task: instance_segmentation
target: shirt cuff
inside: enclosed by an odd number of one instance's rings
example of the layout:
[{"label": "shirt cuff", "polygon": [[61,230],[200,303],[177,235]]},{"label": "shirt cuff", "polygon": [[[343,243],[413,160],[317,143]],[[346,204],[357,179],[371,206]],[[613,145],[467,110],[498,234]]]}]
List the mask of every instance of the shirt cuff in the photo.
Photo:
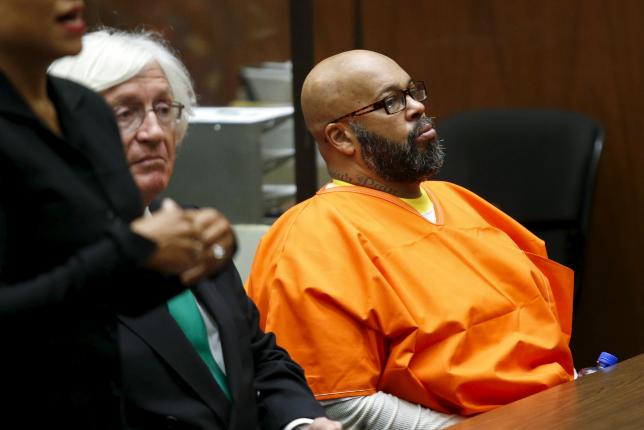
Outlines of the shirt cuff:
[{"label": "shirt cuff", "polygon": [[285,426],[283,430],[296,430],[298,426],[312,424],[313,420],[309,418],[300,418],[292,421],[288,424]]}]

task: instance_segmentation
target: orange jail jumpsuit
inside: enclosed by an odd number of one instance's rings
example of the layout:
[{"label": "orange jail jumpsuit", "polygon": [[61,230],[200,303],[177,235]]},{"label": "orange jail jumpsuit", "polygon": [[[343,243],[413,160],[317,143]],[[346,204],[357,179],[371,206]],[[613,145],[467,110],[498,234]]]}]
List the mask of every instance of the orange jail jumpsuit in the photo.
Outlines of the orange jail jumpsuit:
[{"label": "orange jail jumpsuit", "polygon": [[260,310],[262,328],[275,333],[278,341],[305,370],[307,380],[318,400],[370,395],[379,390],[437,411],[467,415],[486,411],[572,379],[573,365],[570,347],[573,271],[548,259],[543,242],[507,215],[468,190],[447,182],[429,181],[422,184],[435,206],[437,224],[430,223],[408,204],[389,194],[358,186],[323,188],[313,197],[297,205],[280,217],[260,242],[246,288]]}]

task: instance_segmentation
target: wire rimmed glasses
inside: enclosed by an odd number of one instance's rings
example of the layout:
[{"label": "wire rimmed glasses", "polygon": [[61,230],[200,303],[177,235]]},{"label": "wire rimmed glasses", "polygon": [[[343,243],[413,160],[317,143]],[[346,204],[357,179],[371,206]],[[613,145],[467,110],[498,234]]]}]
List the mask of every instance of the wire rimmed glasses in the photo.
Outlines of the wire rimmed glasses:
[{"label": "wire rimmed glasses", "polygon": [[181,117],[184,108],[183,104],[176,102],[159,102],[154,104],[152,108],[147,110],[141,105],[121,105],[113,107],[117,124],[122,133],[128,134],[134,132],[140,128],[149,112],[153,112],[159,125],[164,128],[169,128],[174,127]]}]

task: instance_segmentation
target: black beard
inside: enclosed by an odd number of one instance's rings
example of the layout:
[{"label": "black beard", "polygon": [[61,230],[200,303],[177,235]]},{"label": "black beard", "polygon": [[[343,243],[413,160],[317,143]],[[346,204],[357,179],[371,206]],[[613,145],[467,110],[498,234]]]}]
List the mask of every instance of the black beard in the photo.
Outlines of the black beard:
[{"label": "black beard", "polygon": [[442,146],[437,139],[427,142],[427,146],[414,144],[414,140],[421,134],[420,130],[428,124],[433,124],[430,117],[422,117],[414,129],[409,134],[406,140],[400,143],[386,138],[381,135],[367,131],[364,127],[355,123],[350,124],[361,146],[363,159],[366,164],[378,177],[387,181],[409,183],[418,182],[429,179],[439,171],[443,164],[445,154]]}]

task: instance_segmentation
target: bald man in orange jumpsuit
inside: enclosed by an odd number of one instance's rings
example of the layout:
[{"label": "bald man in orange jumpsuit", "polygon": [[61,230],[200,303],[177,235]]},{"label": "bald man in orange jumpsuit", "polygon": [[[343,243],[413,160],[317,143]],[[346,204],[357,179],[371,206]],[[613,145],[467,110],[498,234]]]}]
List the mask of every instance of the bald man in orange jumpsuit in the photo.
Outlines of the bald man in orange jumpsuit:
[{"label": "bald man in orange jumpsuit", "polygon": [[543,241],[483,199],[454,184],[428,180],[441,166],[444,153],[423,102],[428,97],[424,82],[412,79],[394,60],[374,52],[359,50],[338,54],[319,63],[305,79],[301,100],[306,123],[317,143],[333,180],[313,197],[288,210],[271,228],[258,247],[247,288],[260,310],[263,329],[277,333],[277,340],[306,371],[307,381],[331,417],[346,425],[374,429],[416,429],[439,428],[573,379],[573,363],[569,347],[573,277],[572,271],[548,259]]}]

